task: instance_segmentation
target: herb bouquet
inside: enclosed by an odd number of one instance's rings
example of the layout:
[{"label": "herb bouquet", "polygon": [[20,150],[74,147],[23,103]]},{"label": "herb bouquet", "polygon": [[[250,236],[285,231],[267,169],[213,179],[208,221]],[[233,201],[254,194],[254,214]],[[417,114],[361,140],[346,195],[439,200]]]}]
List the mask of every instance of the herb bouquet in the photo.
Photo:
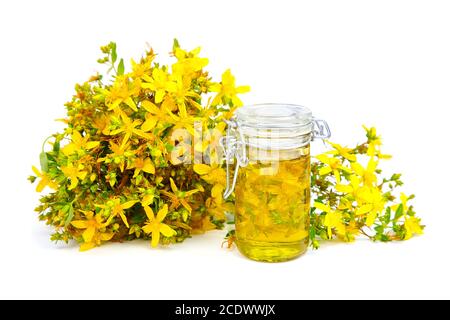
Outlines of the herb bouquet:
[{"label": "herb bouquet", "polygon": [[[156,62],[156,54],[150,49],[137,62],[131,59],[131,71],[125,72],[124,59],[118,59],[115,42],[101,48],[103,55],[98,62],[107,66],[112,76],[108,79],[98,73],[83,84],[77,84],[71,101],[66,103],[67,118],[61,120],[67,125],[63,132],[53,134],[45,141],[40,157],[40,170],[33,166],[34,175],[29,178],[31,182],[38,180],[36,190],[40,193],[47,187],[53,191],[42,196],[36,209],[40,218],[56,229],[51,240],[68,242],[71,238],[80,243],[80,250],[88,250],[107,241],[122,241],[140,238],[151,240],[152,246],[180,242],[194,234],[221,228],[226,221],[225,212],[233,212],[232,200],[224,201],[222,195],[226,182],[226,174],[222,167],[219,140],[225,129],[225,122],[242,103],[237,94],[248,92],[249,86],[236,86],[234,77],[229,70],[225,71],[220,82],[214,82],[205,69],[209,59],[199,57],[200,50],[184,51],[175,39],[172,52],[174,62],[170,67]],[[318,157],[312,168],[313,196],[317,199],[311,211],[311,245],[318,247],[320,239],[339,239],[351,242],[357,235],[366,235],[374,240],[386,241],[409,238],[416,233],[422,233],[423,228],[412,207],[406,202],[412,198],[402,194],[398,204],[393,189],[401,184],[399,174],[379,181],[378,161],[387,157],[380,152],[381,141],[373,129],[367,129],[367,142],[352,149],[331,143],[333,150]],[[366,167],[357,160],[363,156],[369,159]],[[233,241],[233,231],[228,234],[229,243]],[[52,147],[46,152],[47,143]]]}]

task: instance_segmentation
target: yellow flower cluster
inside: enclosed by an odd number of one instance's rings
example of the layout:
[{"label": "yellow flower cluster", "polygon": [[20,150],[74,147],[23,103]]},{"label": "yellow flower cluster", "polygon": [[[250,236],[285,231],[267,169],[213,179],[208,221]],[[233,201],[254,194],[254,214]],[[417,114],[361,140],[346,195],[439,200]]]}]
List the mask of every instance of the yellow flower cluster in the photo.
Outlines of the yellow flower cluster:
[{"label": "yellow flower cluster", "polygon": [[408,196],[401,192],[398,202],[395,188],[403,184],[400,178],[400,174],[393,174],[389,179],[380,177],[382,172],[379,166],[380,160],[391,158],[381,152],[381,139],[377,134],[375,128],[365,128],[367,141],[353,148],[349,148],[329,142],[332,150],[316,157],[317,161],[312,164],[312,192],[315,198],[314,206],[311,211],[311,225],[310,236],[313,247],[319,247],[318,239],[331,239],[335,237],[345,241],[353,241],[357,235],[364,235],[373,240],[385,241],[400,240],[407,240],[415,234],[423,234],[423,227],[413,208],[408,202],[414,195]]},{"label": "yellow flower cluster", "polygon": [[232,205],[221,198],[225,183],[225,173],[220,164],[220,156],[217,150],[218,140],[225,128],[224,122],[242,102],[237,95],[250,89],[246,86],[236,86],[234,77],[229,70],[225,71],[220,82],[214,82],[204,69],[208,63],[208,59],[199,57],[200,49],[190,51],[182,50],[175,39],[172,55],[175,61],[171,66],[162,65],[155,61],[156,54],[150,49],[138,62],[131,60],[131,71],[126,74],[123,59],[118,60],[115,42],[101,48],[104,55],[99,62],[108,66],[113,75],[111,80],[105,81],[103,75],[94,75],[84,84],[76,85],[76,92],[71,101],[66,104],[68,118],[63,121],[68,125],[63,133],[52,134],[52,150],[40,153],[41,170],[32,167],[36,176],[29,177],[31,181],[39,180],[36,190],[41,193],[46,186],[54,190],[41,198],[41,204],[36,208],[41,218],[57,230],[51,239],[67,241],[72,238],[79,242],[81,251],[90,249],[106,241],[120,241],[141,238],[151,240],[151,244],[179,242],[193,234],[222,227],[225,220],[225,210],[232,210]]},{"label": "yellow flower cluster", "polygon": [[[66,127],[63,132],[54,134],[45,140],[40,159],[41,169],[32,167],[35,176],[30,176],[31,183],[37,181],[36,191],[43,192],[46,187],[53,190],[41,197],[40,204],[36,209],[40,218],[56,229],[51,240],[68,242],[71,238],[79,241],[81,250],[88,250],[105,242],[139,239],[150,240],[152,245],[180,242],[194,234],[222,227],[226,219],[225,213],[234,211],[232,200],[225,201],[222,196],[227,179],[221,161],[219,141],[225,130],[225,122],[242,103],[237,95],[249,91],[248,86],[237,86],[230,70],[225,71],[220,82],[214,82],[205,70],[208,60],[199,56],[200,50],[184,51],[175,39],[172,52],[175,62],[169,66],[159,64],[153,51],[149,50],[137,62],[131,59],[131,70],[126,73],[123,59],[118,60],[115,42],[101,47],[104,56],[97,62],[107,65],[112,75],[110,81],[98,73],[84,83],[75,85],[76,92],[71,101],[65,104],[67,110]],[[332,150],[318,156],[311,166],[312,195],[315,201],[310,213],[309,239],[313,247],[319,247],[319,239],[339,239],[350,242],[361,234],[378,241],[404,240],[422,232],[424,227],[409,202],[414,196],[396,195],[395,188],[402,185],[399,173],[382,179],[379,161],[391,157],[381,152],[381,140],[374,128],[365,128],[367,141],[352,148],[329,142]],[[252,197],[252,190],[248,189],[243,197],[256,211],[260,222],[269,217],[266,208],[258,207],[261,199]],[[291,203],[294,211],[304,212],[310,198]],[[307,224],[298,220],[286,225],[303,225],[297,237],[307,239]],[[280,183],[300,183],[300,177],[280,177]],[[267,182],[250,180],[250,184],[257,187],[256,182],[267,187]],[[279,195],[279,200],[288,203],[288,197]],[[51,150],[43,150],[50,138]],[[229,235],[229,246],[233,239],[233,230]],[[259,224],[248,226],[249,231]]]}]

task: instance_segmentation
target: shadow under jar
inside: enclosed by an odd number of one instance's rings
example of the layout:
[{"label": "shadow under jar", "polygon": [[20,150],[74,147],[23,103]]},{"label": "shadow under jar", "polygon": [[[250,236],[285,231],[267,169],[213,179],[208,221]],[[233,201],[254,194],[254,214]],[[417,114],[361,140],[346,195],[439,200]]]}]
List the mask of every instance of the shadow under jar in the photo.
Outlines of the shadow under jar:
[{"label": "shadow under jar", "polygon": [[[309,241],[310,179],[310,143],[313,138],[327,138],[331,135],[326,121],[314,119],[310,110],[302,106],[283,104],[261,104],[242,107],[237,110],[235,116],[228,124],[225,153],[227,162],[227,187],[224,195],[225,199],[235,190],[235,214],[236,244],[240,252],[248,258],[259,261],[276,262],[289,260],[299,256],[306,251]],[[234,176],[231,183],[229,166],[235,161]]]}]

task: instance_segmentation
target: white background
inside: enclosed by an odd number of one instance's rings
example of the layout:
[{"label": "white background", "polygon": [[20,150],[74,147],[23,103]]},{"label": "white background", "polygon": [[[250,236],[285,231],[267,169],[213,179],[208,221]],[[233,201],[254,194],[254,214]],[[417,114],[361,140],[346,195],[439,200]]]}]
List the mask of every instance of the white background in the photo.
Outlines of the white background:
[{"label": "white background", "polygon": [[[450,298],[449,255],[449,174],[448,109],[450,105],[450,9],[448,1],[243,1],[42,1],[1,1],[0,6],[0,89],[1,120],[0,241],[0,298],[140,298],[153,299],[176,298],[296,299],[301,298]],[[49,229],[38,221],[34,209],[39,197],[26,179],[38,158],[43,139],[61,127],[53,119],[65,116],[63,103],[70,99],[75,83],[84,81],[99,68],[95,60],[100,56],[98,47],[112,40],[118,43],[119,56],[139,58],[147,41],[163,56],[167,56],[175,36],[185,48],[202,46],[204,55],[210,58],[209,70],[217,78],[228,66],[235,73],[238,83],[251,85],[253,91],[242,98],[246,103],[263,102],[286,102],[303,104],[330,123],[335,141],[345,144],[352,144],[363,139],[362,124],[375,125],[384,138],[386,151],[395,155],[386,165],[387,172],[394,170],[404,173],[405,192],[416,194],[415,207],[427,226],[425,235],[402,243],[381,244],[362,240],[352,244],[333,244],[308,253],[295,261],[277,264],[255,263],[244,258],[235,250],[229,251],[220,247],[224,232],[219,231],[196,237],[176,246],[154,250],[145,242],[106,245],[85,253],[79,253],[76,245],[55,245],[49,241]]]}]

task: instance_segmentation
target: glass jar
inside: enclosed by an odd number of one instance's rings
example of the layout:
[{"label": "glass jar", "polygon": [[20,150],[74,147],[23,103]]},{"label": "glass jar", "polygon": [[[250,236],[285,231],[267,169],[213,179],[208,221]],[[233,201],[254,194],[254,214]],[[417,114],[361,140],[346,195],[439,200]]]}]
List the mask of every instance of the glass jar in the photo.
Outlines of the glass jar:
[{"label": "glass jar", "polygon": [[[253,260],[275,262],[293,259],[306,251],[309,241],[310,179],[310,141],[315,138],[330,138],[330,131],[326,121],[314,119],[310,110],[302,106],[285,104],[260,104],[241,107],[236,111],[235,116],[228,123],[227,135],[223,141],[227,166],[227,186],[223,197],[227,198],[235,191],[235,211],[236,245],[242,254]],[[231,178],[231,166],[235,162],[234,174]]]}]

